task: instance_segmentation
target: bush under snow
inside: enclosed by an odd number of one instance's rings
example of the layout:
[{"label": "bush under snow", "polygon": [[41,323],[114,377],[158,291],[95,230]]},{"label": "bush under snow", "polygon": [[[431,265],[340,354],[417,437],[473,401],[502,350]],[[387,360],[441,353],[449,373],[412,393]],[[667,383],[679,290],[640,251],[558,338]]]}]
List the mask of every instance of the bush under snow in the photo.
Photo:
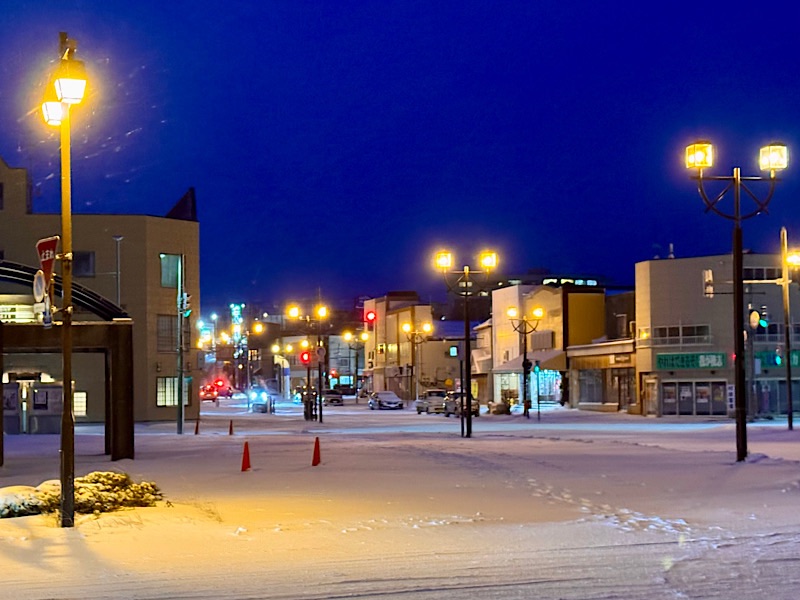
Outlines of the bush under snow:
[{"label": "bush under snow", "polygon": [[[85,476],[75,478],[75,504],[74,508],[76,513],[94,513],[109,512],[125,507],[147,507],[152,506],[164,497],[156,484],[151,482],[134,483],[127,474],[112,472],[92,472]],[[48,480],[37,487],[23,486],[13,486],[0,489],[0,518],[16,517],[58,511],[60,507],[60,482],[56,480]]]}]

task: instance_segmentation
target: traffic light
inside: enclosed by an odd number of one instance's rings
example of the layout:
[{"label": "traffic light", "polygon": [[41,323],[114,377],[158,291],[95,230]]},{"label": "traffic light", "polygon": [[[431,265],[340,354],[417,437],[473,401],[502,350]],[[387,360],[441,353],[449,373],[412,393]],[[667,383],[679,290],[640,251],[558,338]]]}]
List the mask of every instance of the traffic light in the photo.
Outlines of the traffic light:
[{"label": "traffic light", "polygon": [[299,357],[301,363],[306,366],[310,365],[311,361],[311,355],[310,351],[306,350],[300,352]]},{"label": "traffic light", "polygon": [[190,315],[192,310],[190,304],[191,297],[188,293],[184,292],[178,300],[178,311],[184,318],[188,318]]},{"label": "traffic light", "polygon": [[782,353],[782,349],[781,347],[777,347],[775,351],[775,363],[777,366],[781,366],[783,361]]},{"label": "traffic light", "polygon": [[540,371],[540,363],[537,359],[534,364],[534,373],[538,374]]},{"label": "traffic light", "polygon": [[364,321],[366,322],[368,331],[372,331],[374,328],[374,324],[376,320],[376,312],[373,310],[367,310],[364,315]]},{"label": "traffic light", "polygon": [[769,314],[766,306],[762,305],[760,313],[759,322],[759,327],[766,329],[769,323]]}]

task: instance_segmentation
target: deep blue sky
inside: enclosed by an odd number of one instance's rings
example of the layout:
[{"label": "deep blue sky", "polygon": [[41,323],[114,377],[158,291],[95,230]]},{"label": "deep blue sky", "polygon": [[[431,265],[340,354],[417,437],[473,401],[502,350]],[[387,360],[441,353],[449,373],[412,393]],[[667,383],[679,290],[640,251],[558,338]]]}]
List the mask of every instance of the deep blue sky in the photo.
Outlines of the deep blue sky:
[{"label": "deep blue sky", "polygon": [[[58,211],[58,142],[35,113],[48,63],[57,53],[58,31],[64,30],[79,41],[79,55],[92,71],[93,96],[74,118],[73,211],[164,214],[191,185],[196,188],[201,226],[201,278],[204,309],[232,301],[282,302],[318,292],[345,304],[356,295],[379,295],[395,288],[444,296],[444,287],[430,270],[430,253],[440,244],[457,246],[465,264],[483,245],[497,248],[508,272],[540,267],[608,276],[621,283],[632,283],[634,263],[661,253],[673,242],[677,256],[730,252],[731,223],[707,213],[682,164],[684,146],[695,138],[709,138],[718,146],[719,175],[728,175],[734,165],[756,176],[758,147],[776,138],[788,144],[793,158],[800,147],[800,54],[797,50],[796,7],[787,1],[755,12],[751,3],[664,3],[533,0],[298,0],[246,2],[15,0],[0,16],[0,154],[10,165],[28,167],[40,193],[34,206],[43,211]],[[777,251],[781,225],[800,241],[800,160],[789,168],[767,214],[745,223],[745,246],[759,252]]]}]

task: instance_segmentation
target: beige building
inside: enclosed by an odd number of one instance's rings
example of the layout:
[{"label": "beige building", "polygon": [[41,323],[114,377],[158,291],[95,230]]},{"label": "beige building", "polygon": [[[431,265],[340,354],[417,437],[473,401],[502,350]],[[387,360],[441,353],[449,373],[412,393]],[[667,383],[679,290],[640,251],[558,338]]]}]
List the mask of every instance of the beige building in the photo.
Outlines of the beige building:
[{"label": "beige building", "polygon": [[[459,356],[452,354],[453,341],[443,337],[434,320],[431,305],[420,304],[417,293],[412,292],[390,292],[386,296],[365,301],[364,312],[375,310],[376,318],[370,336],[365,345],[366,366],[364,372],[367,388],[372,391],[392,390],[405,400],[411,401],[415,398],[417,389],[439,388],[454,389],[459,376]],[[422,326],[426,323],[431,323],[433,329],[430,336],[421,334],[414,336],[413,331],[422,332]],[[405,333],[402,326],[407,323],[411,325],[412,334]]]},{"label": "beige building", "polygon": [[[734,357],[732,255],[713,256],[644,261],[636,264],[636,361],[642,415],[724,415],[733,413],[734,379]],[[800,365],[800,354],[794,349],[788,357],[784,344],[783,310],[780,257],[775,255],[744,254],[744,297],[746,338],[745,361],[747,376],[747,411],[749,415],[786,414],[788,407],[786,391],[786,360],[790,360],[792,368]],[[792,347],[797,349],[800,342],[800,327],[793,318],[790,325]],[[793,377],[793,405],[795,412],[800,405],[800,388]],[[790,286],[790,305],[797,306],[800,299],[796,286]],[[750,316],[755,310],[756,317],[751,327]],[[766,317],[763,324],[758,323],[759,317]]]},{"label": "beige building", "polygon": [[497,289],[492,292],[493,370],[494,402],[504,401],[513,404],[521,402],[523,373],[523,332],[515,329],[515,324],[507,315],[508,308],[513,307],[530,319],[535,307],[544,308],[544,317],[536,325],[536,330],[527,334],[527,356],[533,365],[529,381],[529,397],[532,402],[563,402],[572,390],[567,381],[568,369],[566,350],[569,346],[587,344],[605,335],[605,290],[597,287],[566,284],[561,286],[539,285],[520,285]]},{"label": "beige building", "polygon": [[[116,303],[119,290],[119,303],[133,320],[134,372],[134,417],[136,421],[171,420],[177,416],[177,287],[179,266],[183,257],[184,288],[192,306],[199,307],[199,226],[196,216],[194,190],[190,189],[165,217],[134,215],[72,214],[75,286],[83,286]],[[60,214],[33,213],[30,178],[25,169],[11,168],[0,158],[0,260],[37,267],[38,259],[35,247],[37,240],[62,233]],[[102,356],[87,354],[75,357],[76,421],[98,422],[104,419],[103,387],[105,375]],[[28,354],[6,357],[4,377],[8,383],[50,378],[60,382],[61,355]],[[198,415],[197,389],[200,372],[197,351],[193,349],[194,325],[198,311],[194,310],[184,324],[185,417],[191,420]],[[33,306],[31,288],[0,279],[0,305]],[[73,322],[97,320],[97,316],[76,306]],[[54,272],[61,273],[57,260]]]}]

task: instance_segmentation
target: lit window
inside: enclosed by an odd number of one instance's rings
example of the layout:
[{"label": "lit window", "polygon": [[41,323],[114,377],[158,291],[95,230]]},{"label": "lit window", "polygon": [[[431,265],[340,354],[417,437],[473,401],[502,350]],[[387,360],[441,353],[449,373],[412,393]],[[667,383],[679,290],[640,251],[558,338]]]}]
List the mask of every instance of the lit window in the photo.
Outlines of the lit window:
[{"label": "lit window", "polygon": [[73,394],[73,409],[75,417],[85,417],[87,414],[87,393],[80,391],[75,391]]},{"label": "lit window", "polygon": [[161,282],[161,287],[172,288],[178,289],[178,274],[180,258],[180,255],[166,254],[160,254]]}]

